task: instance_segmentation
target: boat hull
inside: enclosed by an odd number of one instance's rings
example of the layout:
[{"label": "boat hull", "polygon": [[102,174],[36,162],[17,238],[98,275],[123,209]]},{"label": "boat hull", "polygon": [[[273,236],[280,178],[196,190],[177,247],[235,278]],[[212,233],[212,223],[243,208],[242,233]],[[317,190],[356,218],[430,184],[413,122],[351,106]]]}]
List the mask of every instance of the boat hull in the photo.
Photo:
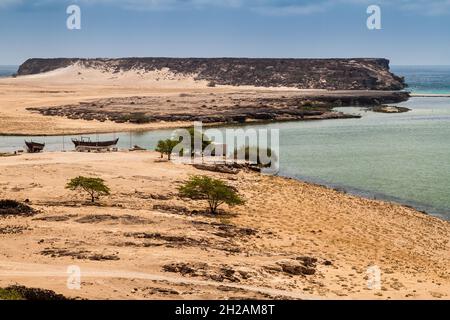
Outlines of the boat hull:
[{"label": "boat hull", "polygon": [[38,143],[25,141],[26,146],[29,153],[37,153],[43,151],[44,147],[45,149],[45,144],[41,143]]},{"label": "boat hull", "polygon": [[75,147],[86,147],[101,148],[105,148],[112,147],[116,146],[119,140],[119,138],[117,138],[117,139],[109,141],[98,141],[96,142],[84,141],[73,139],[72,142],[74,143]]}]

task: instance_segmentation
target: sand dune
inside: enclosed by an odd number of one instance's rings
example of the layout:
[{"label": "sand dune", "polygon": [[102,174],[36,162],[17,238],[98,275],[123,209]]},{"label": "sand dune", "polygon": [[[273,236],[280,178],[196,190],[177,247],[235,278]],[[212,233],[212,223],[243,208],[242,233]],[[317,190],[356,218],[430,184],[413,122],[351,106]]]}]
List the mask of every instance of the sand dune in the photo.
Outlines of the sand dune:
[{"label": "sand dune", "polygon": [[115,73],[110,70],[104,70],[93,68],[88,68],[84,67],[79,64],[75,64],[70,66],[52,71],[33,75],[21,76],[20,81],[25,83],[28,82],[34,82],[40,80],[45,80],[47,84],[56,85],[73,85],[77,84],[88,85],[105,84],[114,86],[121,85],[119,86],[138,88],[141,86],[145,87],[164,88],[203,88],[207,87],[208,81],[194,81],[195,75],[182,75],[171,72],[167,69],[151,71],[139,70],[133,70]]}]

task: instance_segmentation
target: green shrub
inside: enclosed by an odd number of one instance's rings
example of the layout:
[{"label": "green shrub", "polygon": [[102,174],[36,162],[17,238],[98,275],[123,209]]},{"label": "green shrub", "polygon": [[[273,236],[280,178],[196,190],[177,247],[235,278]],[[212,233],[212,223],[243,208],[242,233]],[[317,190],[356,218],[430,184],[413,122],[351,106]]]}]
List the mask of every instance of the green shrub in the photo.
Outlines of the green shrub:
[{"label": "green shrub", "polygon": [[167,155],[168,156],[168,160],[171,160],[171,156],[174,148],[179,144],[179,142],[174,140],[168,139],[166,140],[160,140],[155,150],[156,151],[161,153],[161,157],[162,159],[164,155]]},{"label": "green shrub", "polygon": [[19,300],[42,301],[56,301],[69,300],[61,294],[58,294],[51,290],[40,289],[34,288],[28,288],[23,286],[13,285],[15,286],[10,286],[6,288],[0,288],[0,300]]},{"label": "green shrub", "polygon": [[136,124],[144,124],[148,123],[152,121],[152,118],[144,113],[138,112],[140,113],[134,113],[121,115],[118,119],[121,122],[128,122]]},{"label": "green shrub", "polygon": [[179,188],[180,196],[196,200],[207,200],[209,207],[210,214],[216,214],[219,206],[223,204],[227,204],[231,206],[244,204],[245,202],[234,189],[223,182],[223,181],[211,178],[207,176],[192,176],[184,185]]},{"label": "green shrub", "polygon": [[77,190],[81,190],[89,194],[91,202],[94,203],[96,199],[100,199],[100,196],[105,196],[110,194],[110,189],[105,184],[104,179],[96,178],[79,176],[70,180],[66,186],[66,188],[74,191]]}]

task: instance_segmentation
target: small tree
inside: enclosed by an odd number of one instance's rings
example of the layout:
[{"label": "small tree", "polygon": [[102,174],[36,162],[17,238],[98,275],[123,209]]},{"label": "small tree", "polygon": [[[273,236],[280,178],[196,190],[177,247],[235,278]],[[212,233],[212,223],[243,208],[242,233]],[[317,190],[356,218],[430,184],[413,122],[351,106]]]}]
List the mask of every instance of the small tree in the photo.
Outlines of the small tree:
[{"label": "small tree", "polygon": [[161,160],[163,158],[166,151],[166,140],[159,140],[156,148],[155,151],[159,152],[161,156]]},{"label": "small tree", "polygon": [[192,176],[184,185],[179,188],[180,195],[187,198],[207,200],[211,214],[216,214],[219,206],[225,203],[231,206],[244,204],[245,202],[234,189],[223,182],[223,181],[211,178],[207,176]]},{"label": "small tree", "polygon": [[178,145],[179,142],[175,140],[168,139],[166,140],[160,140],[155,150],[161,153],[161,157],[162,159],[164,155],[167,155],[168,156],[168,160],[171,160],[171,156],[174,148]]},{"label": "small tree", "polygon": [[79,176],[70,180],[66,186],[66,188],[74,191],[77,190],[81,190],[89,194],[92,203],[101,196],[105,196],[110,194],[110,189],[105,184],[104,180],[99,178],[95,178]]}]

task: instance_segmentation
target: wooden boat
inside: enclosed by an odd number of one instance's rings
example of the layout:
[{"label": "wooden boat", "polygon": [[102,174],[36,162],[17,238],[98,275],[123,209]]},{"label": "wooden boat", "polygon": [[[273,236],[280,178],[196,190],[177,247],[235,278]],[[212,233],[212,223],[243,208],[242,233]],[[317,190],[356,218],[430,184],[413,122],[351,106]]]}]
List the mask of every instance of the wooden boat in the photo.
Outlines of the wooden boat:
[{"label": "wooden boat", "polygon": [[43,151],[44,147],[45,147],[45,143],[38,143],[31,141],[30,142],[26,141],[25,142],[26,146],[29,153],[37,153]]},{"label": "wooden boat", "polygon": [[81,138],[80,140],[76,139],[72,139],[73,144],[74,143],[76,150],[107,150],[112,148],[116,146],[119,140],[119,138],[109,141],[99,141],[93,142],[88,138]]}]

